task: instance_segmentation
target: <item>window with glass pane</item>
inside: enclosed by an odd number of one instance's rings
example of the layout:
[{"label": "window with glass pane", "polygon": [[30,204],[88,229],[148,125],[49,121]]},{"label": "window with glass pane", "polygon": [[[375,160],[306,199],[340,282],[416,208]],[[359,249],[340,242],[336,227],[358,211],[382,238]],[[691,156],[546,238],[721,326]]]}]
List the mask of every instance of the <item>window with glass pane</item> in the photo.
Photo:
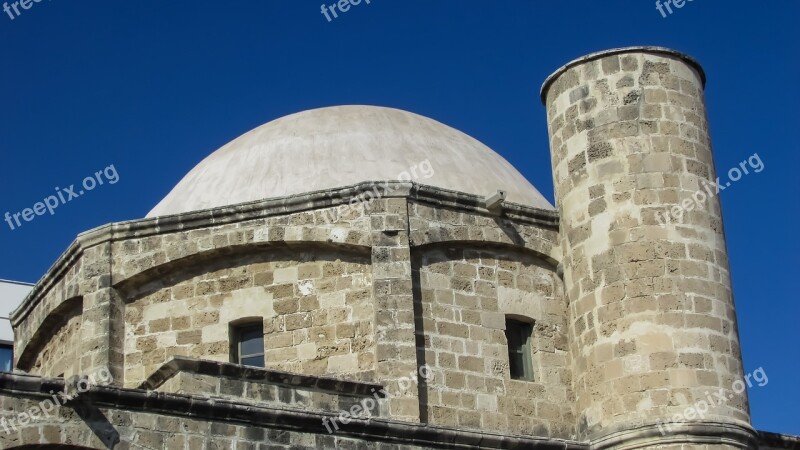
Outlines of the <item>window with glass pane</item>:
[{"label": "window with glass pane", "polygon": [[243,365],[258,367],[265,367],[264,348],[263,327],[263,323],[251,323],[237,326],[232,329],[232,362]]},{"label": "window with glass pane", "polygon": [[534,379],[532,366],[531,351],[531,340],[533,328],[532,324],[513,320],[507,320],[506,327],[506,335],[508,344],[510,375],[512,379],[532,381]]},{"label": "window with glass pane", "polygon": [[0,344],[0,372],[11,372],[13,363],[13,346],[8,344]]}]

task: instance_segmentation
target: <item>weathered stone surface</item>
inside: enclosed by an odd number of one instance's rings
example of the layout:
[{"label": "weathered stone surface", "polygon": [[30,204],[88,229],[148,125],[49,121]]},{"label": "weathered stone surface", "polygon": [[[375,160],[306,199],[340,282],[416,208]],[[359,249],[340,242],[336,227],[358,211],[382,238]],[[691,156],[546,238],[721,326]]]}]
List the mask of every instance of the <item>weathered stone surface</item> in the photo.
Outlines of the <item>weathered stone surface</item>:
[{"label": "weathered stone surface", "polygon": [[[531,252],[510,247],[493,249],[463,245],[446,247],[437,246],[420,249],[416,254],[421,298],[417,303],[418,336],[424,336],[424,346],[418,346],[418,353],[425,356],[423,363],[435,368],[433,377],[427,380],[427,409],[424,414],[431,423],[450,426],[491,428],[506,432],[527,434],[532,430],[563,439],[575,434],[574,412],[570,404],[572,373],[568,354],[566,328],[566,309],[561,282],[554,273],[554,267]],[[507,344],[504,330],[506,316],[525,318],[535,323],[532,351],[534,382],[513,380],[509,377]],[[462,274],[472,275],[463,280],[473,280],[480,273],[480,280],[467,283],[447,283]],[[473,288],[472,283],[486,283],[486,289]],[[526,401],[530,406],[529,410],[523,407]]]},{"label": "weathered stone surface", "polygon": [[[557,203],[560,207],[564,277],[570,305],[568,318],[579,437],[591,439],[606,433],[608,429],[626,429],[657,420],[669,420],[709,393],[721,389],[732,394],[731,381],[743,377],[736,328],[727,312],[733,309],[724,237],[720,228],[708,225],[721,222],[718,197],[709,198],[705,206],[681,217],[664,220],[704,183],[715,178],[703,107],[703,77],[694,64],[676,53],[648,49],[595,56],[602,62],[603,72],[590,79],[583,67],[595,57],[587,57],[562,70],[546,93]],[[750,423],[746,398],[712,406],[707,414],[729,423]],[[575,100],[558,86],[565,83],[590,86],[589,93],[580,97],[594,106],[575,115],[570,104]],[[569,128],[570,121],[595,124],[578,133]],[[701,299],[702,314],[690,314],[694,299]],[[704,368],[719,373],[719,378],[698,375]],[[588,154],[587,166],[575,164]],[[715,302],[725,306],[717,310],[707,306]],[[643,379],[636,372],[647,372]]]}]

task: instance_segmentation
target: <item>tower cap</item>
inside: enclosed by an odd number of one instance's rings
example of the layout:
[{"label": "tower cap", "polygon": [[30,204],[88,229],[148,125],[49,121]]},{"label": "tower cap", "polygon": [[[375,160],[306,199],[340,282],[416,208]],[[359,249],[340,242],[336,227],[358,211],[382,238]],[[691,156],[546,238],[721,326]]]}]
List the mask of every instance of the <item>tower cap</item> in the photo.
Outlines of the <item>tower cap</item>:
[{"label": "tower cap", "polygon": [[682,60],[694,69],[699,75],[703,87],[705,87],[706,81],[706,76],[702,67],[698,61],[692,57],[684,53],[664,47],[652,46],[634,46],[630,47],[618,48],[596,52],[586,55],[573,60],[558,69],[552,74],[545,79],[540,90],[541,103],[546,104],[546,98],[548,90],[554,81],[567,70],[578,65],[597,59],[609,56],[630,53],[646,53],[670,56]]}]

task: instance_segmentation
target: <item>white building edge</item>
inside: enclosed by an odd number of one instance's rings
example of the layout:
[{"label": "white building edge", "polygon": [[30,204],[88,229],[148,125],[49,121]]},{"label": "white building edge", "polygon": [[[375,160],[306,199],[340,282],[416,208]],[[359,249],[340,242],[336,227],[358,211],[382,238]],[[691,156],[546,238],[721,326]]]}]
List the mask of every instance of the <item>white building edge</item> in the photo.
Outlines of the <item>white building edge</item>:
[{"label": "white building edge", "polygon": [[12,311],[20,305],[25,297],[33,289],[33,284],[29,283],[14,281],[0,279],[0,371],[10,371],[11,366],[13,347],[14,335],[9,318]]}]

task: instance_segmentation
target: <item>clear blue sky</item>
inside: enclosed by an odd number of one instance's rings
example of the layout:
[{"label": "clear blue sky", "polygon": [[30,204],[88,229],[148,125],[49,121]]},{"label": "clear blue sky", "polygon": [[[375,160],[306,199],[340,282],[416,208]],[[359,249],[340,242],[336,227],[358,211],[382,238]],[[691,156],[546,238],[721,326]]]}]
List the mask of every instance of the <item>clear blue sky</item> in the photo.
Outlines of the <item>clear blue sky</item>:
[{"label": "clear blue sky", "polygon": [[794,270],[798,270],[798,122],[800,67],[800,4],[795,0],[760,2],[694,0],[664,19],[651,1],[575,1],[376,0],[353,8],[329,24],[320,11],[320,0],[210,1],[79,1],[43,0],[13,20],[0,10],[0,152],[0,214],[19,211],[113,163],[120,178],[115,185],[106,184],[13,231],[0,221],[0,278],[35,282],[80,232],[111,222],[143,217],[198,161],[233,138],[272,119],[305,109],[340,104],[375,104],[405,109],[429,116],[471,134],[509,159],[551,202],[553,198],[544,109],[537,98],[540,84],[553,70],[575,57],[606,48],[642,44],[672,47],[697,57],[708,73],[707,101],[718,172],[723,173],[757,151],[766,167],[761,173],[748,175],[721,194],[746,371],[764,367],[770,383],[750,390],[754,426],[760,429],[799,434],[800,311]]}]

